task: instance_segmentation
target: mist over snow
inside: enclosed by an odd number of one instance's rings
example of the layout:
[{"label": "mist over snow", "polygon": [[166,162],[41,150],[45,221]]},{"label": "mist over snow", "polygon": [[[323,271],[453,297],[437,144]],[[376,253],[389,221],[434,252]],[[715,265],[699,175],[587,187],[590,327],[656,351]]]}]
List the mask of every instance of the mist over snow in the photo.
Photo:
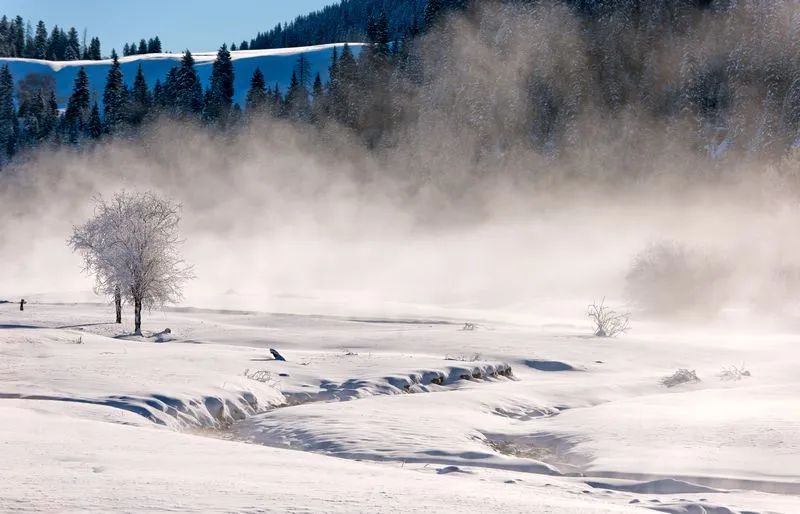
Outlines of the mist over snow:
[{"label": "mist over snow", "polygon": [[[796,2],[664,3],[603,7],[590,2],[431,2],[465,7],[427,20],[428,28],[391,54],[383,20],[370,19],[371,43],[312,100],[330,103],[317,110],[295,80],[294,94],[270,99],[280,107],[209,118],[215,90],[205,90],[205,109],[170,104],[140,125],[113,127],[97,138],[25,147],[0,172],[0,441],[0,511],[393,512],[487,512],[787,514],[800,511],[800,385],[797,374],[800,279],[800,148],[800,11]],[[254,65],[285,87],[302,52],[325,79],[332,46],[233,53],[237,102],[244,98]],[[106,260],[94,262],[104,294],[127,299],[115,324],[113,299],[92,294],[95,279],[81,271],[100,233]],[[140,62],[151,81],[176,59],[161,54],[120,59],[126,81]],[[56,75],[60,97],[79,64],[8,61]],[[135,296],[142,268],[175,280]],[[163,223],[149,240],[136,230],[156,225],[147,208],[161,207]],[[113,200],[103,223],[94,223],[98,195]],[[127,238],[103,240],[129,211]],[[199,75],[206,82],[213,56],[195,53]],[[127,298],[156,307],[139,319]],[[91,63],[93,89],[106,63]]]}]

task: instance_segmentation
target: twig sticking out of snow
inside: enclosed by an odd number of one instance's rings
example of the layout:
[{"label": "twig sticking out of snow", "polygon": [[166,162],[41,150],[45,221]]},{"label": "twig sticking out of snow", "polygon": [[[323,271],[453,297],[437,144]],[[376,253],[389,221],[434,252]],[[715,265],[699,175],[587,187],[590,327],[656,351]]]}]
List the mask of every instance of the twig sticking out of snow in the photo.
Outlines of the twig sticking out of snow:
[{"label": "twig sticking out of snow", "polygon": [[609,337],[614,337],[617,335],[625,333],[630,327],[629,313],[619,313],[609,308],[604,305],[605,297],[599,304],[595,303],[588,306],[587,315],[592,321],[595,327],[595,336],[604,338]]},{"label": "twig sticking out of snow", "polygon": [[670,388],[676,386],[687,383],[694,383],[702,381],[697,375],[695,370],[690,370],[683,368],[681,368],[671,375],[661,379],[660,383],[666,387]]}]

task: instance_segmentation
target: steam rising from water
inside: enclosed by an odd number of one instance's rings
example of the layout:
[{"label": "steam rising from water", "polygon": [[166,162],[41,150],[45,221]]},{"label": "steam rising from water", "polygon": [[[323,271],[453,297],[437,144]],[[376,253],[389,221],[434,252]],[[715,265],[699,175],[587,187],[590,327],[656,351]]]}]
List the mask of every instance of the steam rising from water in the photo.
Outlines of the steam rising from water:
[{"label": "steam rising from water", "polygon": [[[446,56],[429,39],[420,43],[432,62],[442,64],[441,74],[423,89],[411,91],[409,99],[421,107],[392,148],[369,152],[343,130],[329,127],[321,132],[272,121],[229,136],[214,136],[199,128],[167,122],[156,124],[141,141],[111,141],[83,154],[65,150],[42,152],[0,175],[2,210],[0,296],[90,289],[92,280],[80,273],[80,261],[64,244],[72,226],[91,214],[91,196],[125,190],[155,189],[184,203],[185,258],[196,267],[197,279],[187,287],[187,305],[331,313],[492,315],[511,312],[517,317],[580,316],[587,302],[606,296],[613,302],[627,302],[625,278],[636,254],[655,241],[673,240],[711,255],[725,266],[729,282],[724,303],[780,309],[793,300],[794,286],[787,278],[800,268],[800,249],[794,236],[799,212],[791,160],[765,162],[737,158],[711,162],[651,118],[625,109],[612,118],[588,107],[563,125],[572,146],[560,152],[530,149],[531,128],[519,115],[532,74],[591,95],[573,17],[561,8],[531,13],[486,16],[482,29],[457,20],[447,28],[458,51]],[[496,33],[507,51],[498,59],[494,41],[487,41],[482,30]],[[492,123],[474,123],[474,116],[494,118]]]}]

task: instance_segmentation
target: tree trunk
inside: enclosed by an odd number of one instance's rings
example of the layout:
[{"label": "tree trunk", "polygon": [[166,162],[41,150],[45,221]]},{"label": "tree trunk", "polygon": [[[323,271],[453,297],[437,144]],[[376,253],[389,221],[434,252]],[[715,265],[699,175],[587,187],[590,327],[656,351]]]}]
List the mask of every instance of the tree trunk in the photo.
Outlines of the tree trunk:
[{"label": "tree trunk", "polygon": [[118,285],[115,290],[114,298],[115,302],[116,312],[116,324],[122,324],[121,312],[122,314],[121,291]]},{"label": "tree trunk", "polygon": [[142,302],[140,298],[135,298],[134,301],[135,325],[134,333],[137,335],[141,335],[141,316]]}]

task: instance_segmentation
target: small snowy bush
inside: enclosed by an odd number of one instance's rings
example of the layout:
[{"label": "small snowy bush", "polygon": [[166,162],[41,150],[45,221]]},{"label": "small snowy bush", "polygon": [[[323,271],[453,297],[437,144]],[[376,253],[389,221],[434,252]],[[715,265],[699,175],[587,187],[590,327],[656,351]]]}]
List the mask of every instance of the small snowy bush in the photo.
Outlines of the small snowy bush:
[{"label": "small snowy bush", "polygon": [[273,385],[276,383],[274,376],[270,371],[264,370],[256,370],[251,372],[249,369],[246,369],[243,374],[246,378],[262,383]]},{"label": "small snowy bush", "polygon": [[473,353],[472,355],[458,354],[448,354],[445,356],[445,360],[453,361],[470,362],[475,362],[480,361],[482,357],[480,353]]},{"label": "small snowy bush", "polygon": [[695,370],[690,370],[683,368],[681,368],[671,375],[661,379],[660,383],[666,387],[670,388],[676,386],[687,383],[694,383],[702,381],[697,375]]},{"label": "small snowy bush", "polygon": [[731,366],[729,367],[724,367],[719,376],[721,380],[726,381],[737,381],[747,377],[750,377],[751,375],[750,371],[743,366],[739,367],[735,366]]},{"label": "small snowy bush", "polygon": [[652,313],[672,315],[681,313],[692,312],[716,313],[728,297],[730,289],[730,271],[722,260],[709,253],[689,248],[685,245],[673,242],[663,242],[651,245],[634,257],[632,265],[626,277],[626,286],[628,297],[643,309]]},{"label": "small snowy bush", "polygon": [[629,313],[619,313],[609,308],[604,305],[605,299],[603,299],[600,304],[594,303],[588,306],[587,314],[594,326],[594,334],[598,337],[614,337],[617,335],[625,333],[630,327]]}]

